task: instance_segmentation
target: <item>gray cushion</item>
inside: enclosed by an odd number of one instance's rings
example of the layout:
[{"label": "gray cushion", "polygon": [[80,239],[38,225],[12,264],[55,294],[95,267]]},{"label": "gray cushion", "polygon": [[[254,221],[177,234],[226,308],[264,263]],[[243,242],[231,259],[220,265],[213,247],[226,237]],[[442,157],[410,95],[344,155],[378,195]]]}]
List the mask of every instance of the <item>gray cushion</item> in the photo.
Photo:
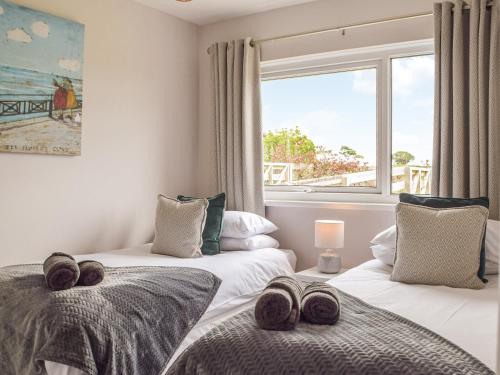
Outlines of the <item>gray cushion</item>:
[{"label": "gray cushion", "polygon": [[[435,208],[448,208],[469,206],[476,205],[482,206],[489,209],[489,197],[467,198],[434,197],[432,196],[422,196],[405,193],[400,193],[400,202]],[[483,237],[481,256],[478,272],[478,276],[484,281],[488,281],[484,278],[485,272],[485,241]]]},{"label": "gray cushion", "polygon": [[155,253],[183,258],[193,258],[202,256],[201,247],[203,242],[202,235],[206,219],[208,203],[207,199],[195,199],[185,202],[181,202],[159,194],[156,213],[155,232],[155,237],[151,252]]},{"label": "gray cushion", "polygon": [[[215,255],[220,253],[220,235],[222,230],[222,226],[225,208],[225,202],[226,198],[225,193],[221,193],[213,197],[207,198],[208,202],[207,217],[203,233],[203,238],[202,253],[205,255]],[[196,198],[180,195],[176,198],[180,201],[189,201]]]},{"label": "gray cushion", "polygon": [[481,206],[473,206],[454,208],[432,208],[403,203],[399,203],[396,208],[396,219],[397,231],[396,254],[391,280],[414,284],[442,285],[460,288],[481,289],[485,285],[477,275],[480,259],[481,247],[488,216],[488,209]]}]

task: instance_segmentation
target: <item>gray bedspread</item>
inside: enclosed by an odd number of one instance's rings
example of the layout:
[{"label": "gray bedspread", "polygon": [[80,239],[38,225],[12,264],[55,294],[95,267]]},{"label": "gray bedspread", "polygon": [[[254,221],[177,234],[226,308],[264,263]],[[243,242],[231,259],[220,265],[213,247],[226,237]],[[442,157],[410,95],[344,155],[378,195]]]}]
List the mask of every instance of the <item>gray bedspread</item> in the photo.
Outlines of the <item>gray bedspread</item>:
[{"label": "gray bedspread", "polygon": [[89,374],[144,375],[160,374],[180,343],[206,310],[218,290],[220,280],[209,272],[197,269],[174,267],[140,267],[106,268],[106,277],[102,283],[91,287],[77,287],[62,291],[52,291],[46,287],[41,265],[20,265],[0,268],[0,375],[45,374],[44,360],[53,361],[72,366]]},{"label": "gray bedspread", "polygon": [[374,307],[348,294],[341,293],[343,311],[341,319],[333,326],[317,325],[301,322],[294,331],[266,331],[258,328],[251,309],[231,318],[212,330],[188,348],[183,353],[168,370],[167,375],[180,374],[216,375],[231,374],[259,375],[274,374],[347,374],[351,375],[364,374],[396,375],[405,374],[411,375],[468,374],[494,374],[491,370],[478,360],[466,352],[435,333],[393,313]]}]

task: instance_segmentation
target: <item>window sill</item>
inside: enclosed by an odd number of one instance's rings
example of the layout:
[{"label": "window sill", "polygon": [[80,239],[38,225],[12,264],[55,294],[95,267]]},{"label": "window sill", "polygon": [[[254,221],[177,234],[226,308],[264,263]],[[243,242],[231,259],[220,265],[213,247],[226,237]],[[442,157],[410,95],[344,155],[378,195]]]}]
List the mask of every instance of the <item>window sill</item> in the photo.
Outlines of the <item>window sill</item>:
[{"label": "window sill", "polygon": [[313,201],[296,201],[274,200],[265,200],[265,207],[279,207],[302,208],[330,209],[341,210],[353,210],[376,211],[389,211],[393,212],[395,209],[396,203],[377,203],[355,202],[335,202]]},{"label": "window sill", "polygon": [[395,195],[375,193],[345,193],[305,192],[275,191],[265,190],[265,205],[271,207],[284,207],[288,206],[299,207],[329,208],[342,209],[358,209],[381,210],[389,210],[393,211],[395,206],[399,201],[399,196]]}]

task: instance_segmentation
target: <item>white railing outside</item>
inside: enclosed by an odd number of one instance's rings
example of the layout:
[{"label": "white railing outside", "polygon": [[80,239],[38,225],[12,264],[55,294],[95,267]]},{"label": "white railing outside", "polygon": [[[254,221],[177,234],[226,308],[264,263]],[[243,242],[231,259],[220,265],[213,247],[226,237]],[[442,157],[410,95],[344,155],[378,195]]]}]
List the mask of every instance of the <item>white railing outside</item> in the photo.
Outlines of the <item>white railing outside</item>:
[{"label": "white railing outside", "polygon": [[[372,187],[376,186],[376,171],[372,170],[360,172],[349,173],[318,178],[298,180],[294,178],[294,170],[299,169],[292,163],[264,163],[264,179],[265,185],[282,185],[295,186],[300,185],[342,187]],[[413,166],[392,167],[392,193],[408,192],[414,194],[430,194],[431,178],[431,167]]]},{"label": "white railing outside", "polygon": [[265,185],[291,185],[295,184],[293,175],[294,165],[293,163],[264,163],[264,179]]}]

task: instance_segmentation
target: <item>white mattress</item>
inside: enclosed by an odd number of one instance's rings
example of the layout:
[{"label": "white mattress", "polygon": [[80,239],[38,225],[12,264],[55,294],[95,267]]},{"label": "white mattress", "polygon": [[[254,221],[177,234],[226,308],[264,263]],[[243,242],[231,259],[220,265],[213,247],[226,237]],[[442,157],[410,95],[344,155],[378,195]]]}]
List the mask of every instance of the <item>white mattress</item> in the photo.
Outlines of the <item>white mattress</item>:
[{"label": "white mattress", "polygon": [[[184,259],[150,253],[151,243],[131,248],[101,253],[75,256],[76,261],[87,260],[97,260],[109,267],[132,266],[178,266],[196,268],[210,271],[222,280],[219,290],[207,310],[193,330],[198,331],[197,337],[204,333],[203,326],[208,325],[213,321],[217,321],[232,313],[239,311],[238,308],[252,301],[271,279],[279,275],[291,275],[295,271],[296,257],[292,250],[266,249],[247,251],[238,251],[224,252],[216,256],[208,256],[190,259]],[[46,369],[49,375],[83,375],[84,373],[72,367],[57,363],[45,361]],[[185,343],[192,342],[187,337]]]}]

